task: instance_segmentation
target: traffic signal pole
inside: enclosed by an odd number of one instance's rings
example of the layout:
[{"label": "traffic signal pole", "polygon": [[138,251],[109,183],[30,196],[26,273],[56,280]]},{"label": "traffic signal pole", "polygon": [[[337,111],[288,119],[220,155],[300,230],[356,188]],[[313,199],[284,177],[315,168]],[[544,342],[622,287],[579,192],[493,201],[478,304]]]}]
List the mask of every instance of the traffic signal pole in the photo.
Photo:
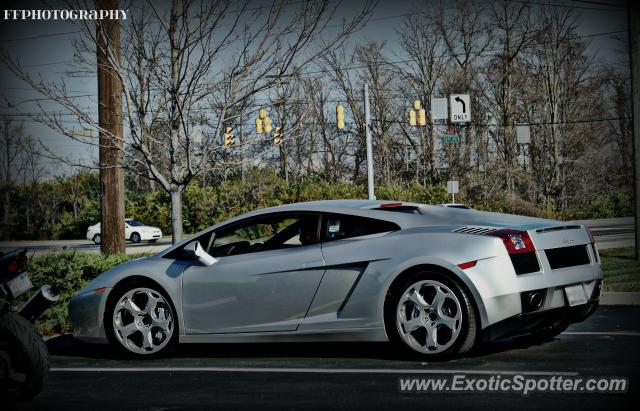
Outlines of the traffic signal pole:
[{"label": "traffic signal pole", "polygon": [[372,200],[376,199],[374,192],[373,157],[372,149],[371,126],[370,109],[368,88],[368,84],[366,82],[364,85],[364,98],[365,120],[366,153],[367,157],[367,171],[368,193],[368,199]]}]

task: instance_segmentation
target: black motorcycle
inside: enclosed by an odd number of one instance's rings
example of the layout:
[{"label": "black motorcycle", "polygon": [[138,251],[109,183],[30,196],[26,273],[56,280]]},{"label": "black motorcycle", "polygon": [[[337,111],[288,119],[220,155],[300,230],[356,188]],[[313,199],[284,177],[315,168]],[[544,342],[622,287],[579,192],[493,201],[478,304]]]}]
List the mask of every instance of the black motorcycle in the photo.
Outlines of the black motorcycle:
[{"label": "black motorcycle", "polygon": [[16,307],[18,297],[32,289],[33,285],[26,270],[27,259],[26,254],[27,250],[23,249],[4,254],[0,252],[0,397],[12,400],[29,400],[39,393],[43,388],[48,378],[49,368],[49,359],[47,347],[32,322],[43,313],[53,302],[57,301],[58,296],[49,285],[43,286],[25,303]]}]

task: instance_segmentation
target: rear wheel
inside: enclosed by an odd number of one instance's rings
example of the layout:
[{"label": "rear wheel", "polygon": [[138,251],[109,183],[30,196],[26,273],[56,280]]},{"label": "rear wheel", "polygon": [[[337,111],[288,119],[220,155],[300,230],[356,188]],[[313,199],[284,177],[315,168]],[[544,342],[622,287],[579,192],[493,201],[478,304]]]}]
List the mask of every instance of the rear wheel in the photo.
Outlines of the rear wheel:
[{"label": "rear wheel", "polygon": [[96,234],[95,236],[94,234],[93,240],[96,245],[99,245],[101,242],[101,236],[100,234]]},{"label": "rear wheel", "polygon": [[398,346],[412,354],[427,359],[435,359],[449,356],[456,353],[460,354],[469,351],[475,343],[477,331],[475,310],[465,291],[449,278],[437,272],[422,272],[409,276],[391,292],[386,305],[385,324],[390,340]]},{"label": "rear wheel", "polygon": [[27,400],[32,398],[42,390],[48,378],[49,366],[49,358],[47,349],[41,337],[31,323],[17,313],[11,312],[0,315],[0,364],[1,368],[0,389],[3,398],[11,400]]},{"label": "rear wheel", "polygon": [[169,299],[163,292],[143,284],[132,284],[115,291],[112,299],[111,297],[105,315],[105,326],[110,341],[121,349],[125,353],[137,356],[149,356],[158,355],[168,352],[177,342],[177,336],[175,311]]}]

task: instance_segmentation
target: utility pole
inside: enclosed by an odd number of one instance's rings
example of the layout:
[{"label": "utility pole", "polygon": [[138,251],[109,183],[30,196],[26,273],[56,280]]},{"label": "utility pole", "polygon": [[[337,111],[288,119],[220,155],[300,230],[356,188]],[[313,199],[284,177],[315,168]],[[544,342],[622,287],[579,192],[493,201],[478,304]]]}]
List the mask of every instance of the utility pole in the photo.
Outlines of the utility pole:
[{"label": "utility pole", "polygon": [[640,260],[640,153],[640,34],[639,36],[640,25],[638,21],[640,18],[640,8],[636,2],[628,0],[628,22],[631,72],[632,112],[632,125],[634,169],[635,225],[635,258]]},{"label": "utility pole", "polygon": [[368,90],[368,85],[366,82],[364,86],[365,120],[366,151],[367,159],[367,171],[368,193],[368,199],[375,200],[374,186],[373,163],[372,143],[371,132],[371,127],[370,108]]},{"label": "utility pole", "polygon": [[[118,64],[120,60],[120,29],[119,20],[104,19],[97,24],[98,105],[98,111],[100,131],[99,140],[100,185],[101,197],[101,252],[105,254],[125,252],[124,211],[124,177],[122,165],[124,153],[122,115],[121,83],[114,67],[112,59]],[[111,10],[118,10],[118,0],[96,0],[96,9]]]}]

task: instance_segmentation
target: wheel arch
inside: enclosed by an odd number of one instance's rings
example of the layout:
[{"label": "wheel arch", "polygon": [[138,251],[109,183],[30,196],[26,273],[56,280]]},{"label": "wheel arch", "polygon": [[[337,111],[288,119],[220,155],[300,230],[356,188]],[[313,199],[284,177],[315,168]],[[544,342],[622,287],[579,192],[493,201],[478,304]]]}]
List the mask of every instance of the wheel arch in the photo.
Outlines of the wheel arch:
[{"label": "wheel arch", "polygon": [[114,284],[107,297],[104,313],[103,321],[103,325],[107,338],[111,339],[111,330],[109,326],[111,322],[110,317],[110,309],[114,299],[118,298],[120,291],[125,289],[133,284],[137,284],[144,285],[162,292],[169,302],[174,313],[177,326],[178,336],[182,333],[183,327],[181,315],[176,309],[176,305],[171,293],[163,286],[158,282],[148,276],[140,275],[132,275],[123,278]]},{"label": "wheel arch", "polygon": [[382,316],[384,322],[385,315],[391,295],[405,279],[419,272],[426,271],[433,271],[445,276],[450,279],[458,286],[464,290],[469,297],[477,315],[476,317],[478,329],[484,328],[487,320],[486,311],[479,292],[468,277],[462,277],[457,273],[441,265],[433,263],[419,263],[406,268],[401,271],[394,277],[385,291]]}]

